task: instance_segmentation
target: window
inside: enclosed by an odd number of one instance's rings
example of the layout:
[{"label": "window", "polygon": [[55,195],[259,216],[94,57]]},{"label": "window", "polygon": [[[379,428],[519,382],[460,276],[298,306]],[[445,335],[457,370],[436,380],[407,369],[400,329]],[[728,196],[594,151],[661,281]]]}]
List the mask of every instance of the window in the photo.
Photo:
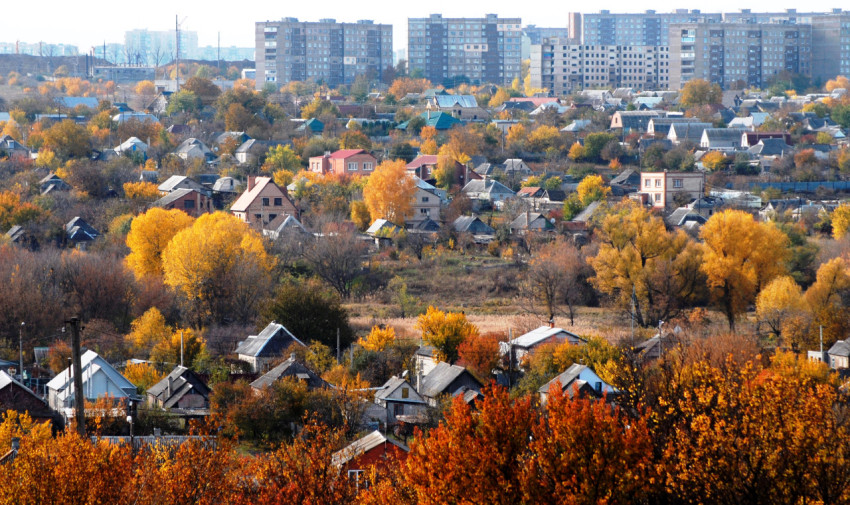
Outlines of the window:
[{"label": "window", "polygon": [[683,186],[683,180],[681,179],[673,179],[673,187],[676,188],[682,188]]},{"label": "window", "polygon": [[393,409],[393,414],[396,416],[404,415],[404,404],[394,404]]},{"label": "window", "polygon": [[282,206],[282,198],[274,198],[274,206]]},{"label": "window", "polygon": [[655,179],[655,187],[661,187],[661,179]]},{"label": "window", "polygon": [[429,197],[425,196],[426,197],[422,197],[422,203],[426,203],[429,202]]},{"label": "window", "polygon": [[357,169],[357,163],[355,162],[352,162],[348,163],[348,170],[351,171],[356,171]]},{"label": "window", "polygon": [[645,187],[649,188],[650,186],[651,188],[651,179],[645,179]]},{"label": "window", "polygon": [[255,219],[260,220],[262,219],[262,215],[260,214],[255,214]]},{"label": "window", "polygon": [[373,168],[373,164],[370,162],[364,162],[363,165],[363,170],[366,171],[371,171]]},{"label": "window", "polygon": [[654,196],[655,203],[656,202],[660,202],[661,200],[661,194],[656,193]]},{"label": "window", "polygon": [[262,202],[261,202],[263,207],[265,207],[269,206],[269,198],[264,197],[263,199],[262,197]]},{"label": "window", "polygon": [[277,216],[277,214],[269,214],[269,222],[273,221]]},{"label": "window", "polygon": [[409,398],[409,388],[405,387],[401,389],[403,390],[402,391],[401,395],[403,399],[405,399]]},{"label": "window", "polygon": [[184,200],[184,209],[194,209],[195,207],[195,201],[193,200]]}]

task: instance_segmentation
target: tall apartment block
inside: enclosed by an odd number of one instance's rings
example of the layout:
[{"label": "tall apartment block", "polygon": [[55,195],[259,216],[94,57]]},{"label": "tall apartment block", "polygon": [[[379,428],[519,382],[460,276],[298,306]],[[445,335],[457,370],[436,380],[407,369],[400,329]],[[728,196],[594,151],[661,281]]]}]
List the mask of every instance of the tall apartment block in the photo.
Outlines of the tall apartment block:
[{"label": "tall apartment block", "polygon": [[672,23],[669,29],[670,51],[670,89],[679,89],[689,80],[699,78],[718,84],[727,89],[735,85],[763,87],[772,76],[784,71],[812,76],[812,26],[807,24],[765,23],[758,24],[746,23],[711,23]]},{"label": "tall apartment block", "polygon": [[837,9],[832,14],[813,16],[812,21],[812,76],[815,81],[824,82],[839,75],[850,76],[850,12]]},{"label": "tall apartment block", "polygon": [[531,45],[530,72],[531,86],[545,88],[554,96],[566,95],[582,89],[628,87],[640,90],[645,89],[667,89],[669,80],[669,67],[668,48],[664,46],[633,46],[573,44],[570,39],[543,39],[542,44]]},{"label": "tall apartment block", "polygon": [[261,89],[267,83],[283,84],[290,81],[321,82],[333,87],[352,84],[358,75],[372,73],[376,78],[380,78],[384,70],[393,65],[392,24],[375,24],[370,20],[362,20],[355,23],[338,23],[333,19],[323,19],[316,22],[301,22],[295,18],[285,18],[280,21],[257,22],[255,30],[256,50],[256,88]]},{"label": "tall apartment block", "polygon": [[422,76],[433,82],[450,84],[462,76],[474,83],[489,83],[501,85],[508,85],[521,74],[522,27],[520,18],[500,18],[494,14],[488,14],[483,18],[444,18],[439,14],[433,14],[427,18],[409,18],[408,23],[408,62],[410,73],[421,72]]},{"label": "tall apartment block", "polygon": [[671,13],[658,13],[653,10],[648,10],[643,13],[612,13],[607,10],[583,15],[583,37],[582,42],[587,45],[612,45],[665,46],[669,45],[668,36],[670,25],[674,23],[709,21],[720,22],[723,17],[719,14],[704,14],[698,10],[678,9]]},{"label": "tall apartment block", "polygon": [[[530,45],[541,44],[543,39],[570,39],[570,29],[567,27],[539,27],[535,25],[528,25],[523,28],[522,45],[522,52],[521,56],[522,60],[526,60],[530,58]],[[580,40],[574,40],[573,43],[578,43]]]}]

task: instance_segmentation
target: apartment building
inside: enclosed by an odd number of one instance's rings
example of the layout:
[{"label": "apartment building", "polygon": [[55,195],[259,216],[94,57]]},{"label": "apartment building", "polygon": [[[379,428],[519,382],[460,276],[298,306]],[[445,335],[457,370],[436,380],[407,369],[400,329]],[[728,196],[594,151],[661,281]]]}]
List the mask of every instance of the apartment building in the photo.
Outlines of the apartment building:
[{"label": "apartment building", "polygon": [[812,78],[824,82],[838,75],[850,76],[850,11],[844,11],[836,8],[831,14],[813,16],[811,21],[812,25]]},{"label": "apartment building", "polygon": [[555,96],[566,95],[582,89],[621,87],[630,87],[636,89],[666,89],[669,84],[669,54],[667,46],[633,46],[603,45],[597,46],[570,43],[567,39],[543,39],[541,44],[531,45],[530,60],[531,86],[548,89]]},{"label": "apartment building", "polygon": [[295,18],[285,18],[280,21],[257,22],[255,29],[256,85],[259,90],[267,83],[283,84],[290,81],[321,82],[333,87],[352,84],[357,76],[372,74],[376,78],[380,78],[384,70],[393,64],[392,26],[387,24],[376,24],[370,20],[361,20],[354,23],[339,23],[332,19],[323,19],[316,22],[302,22]]},{"label": "apartment building", "polygon": [[751,86],[764,87],[772,76],[784,71],[812,76],[812,26],[808,24],[770,23],[729,23],[701,22],[671,24],[669,29],[670,89],[679,89],[691,79],[703,79],[720,85],[726,89]]},{"label": "apartment building", "polygon": [[482,18],[444,18],[439,14],[433,14],[427,18],[409,18],[408,23],[408,63],[411,74],[420,74],[432,82],[451,86],[462,80],[467,80],[472,83],[488,83],[500,85],[508,85],[521,74],[522,28],[520,18],[500,18],[494,14],[488,14]]},{"label": "apartment building", "polygon": [[598,46],[602,45],[611,46],[624,45],[647,46],[669,46],[668,34],[670,25],[676,23],[711,21],[718,22],[722,20],[721,14],[704,14],[699,10],[678,9],[670,13],[658,13],[654,10],[648,10],[643,13],[612,13],[608,10],[603,10],[598,13],[590,13],[582,15],[583,44]]}]

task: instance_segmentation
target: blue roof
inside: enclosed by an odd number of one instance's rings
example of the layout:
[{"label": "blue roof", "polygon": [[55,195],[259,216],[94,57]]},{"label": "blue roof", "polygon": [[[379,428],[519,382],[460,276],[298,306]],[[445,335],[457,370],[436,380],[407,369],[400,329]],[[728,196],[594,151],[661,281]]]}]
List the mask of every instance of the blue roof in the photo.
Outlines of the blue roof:
[{"label": "blue roof", "polygon": [[472,95],[436,95],[434,98],[437,104],[440,108],[451,108],[457,105],[461,107],[470,108],[479,107],[476,98]]},{"label": "blue roof", "polygon": [[96,109],[99,104],[97,97],[71,97],[67,96],[59,98],[60,103],[63,107],[72,108],[81,105],[91,109]]}]

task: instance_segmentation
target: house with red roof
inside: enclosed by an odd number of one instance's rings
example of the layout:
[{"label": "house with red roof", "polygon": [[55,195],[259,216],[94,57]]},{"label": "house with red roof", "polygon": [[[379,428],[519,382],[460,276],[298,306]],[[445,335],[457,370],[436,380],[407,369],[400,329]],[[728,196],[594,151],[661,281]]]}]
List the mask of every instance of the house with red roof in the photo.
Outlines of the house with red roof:
[{"label": "house with red roof", "polygon": [[371,174],[377,165],[377,159],[367,151],[360,149],[343,149],[332,153],[326,153],[321,156],[311,157],[309,160],[309,170],[316,173],[324,174],[333,173],[339,175],[358,175],[367,176]]}]

